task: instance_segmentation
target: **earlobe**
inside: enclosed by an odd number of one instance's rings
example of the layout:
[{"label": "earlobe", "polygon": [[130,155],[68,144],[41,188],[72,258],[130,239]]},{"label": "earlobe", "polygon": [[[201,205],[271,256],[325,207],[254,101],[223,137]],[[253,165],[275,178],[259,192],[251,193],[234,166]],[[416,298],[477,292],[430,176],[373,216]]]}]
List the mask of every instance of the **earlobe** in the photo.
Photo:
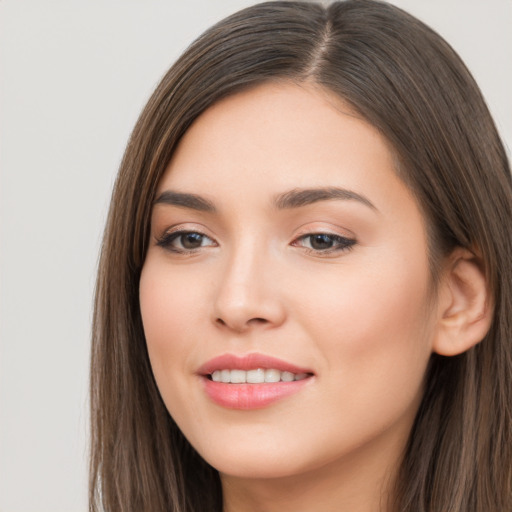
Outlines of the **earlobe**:
[{"label": "earlobe", "polygon": [[449,256],[442,281],[440,285],[438,309],[438,325],[433,345],[433,351],[441,355],[450,356],[461,354],[480,342],[486,335],[491,325],[493,314],[493,303],[481,261],[472,253],[466,249],[458,248]]}]

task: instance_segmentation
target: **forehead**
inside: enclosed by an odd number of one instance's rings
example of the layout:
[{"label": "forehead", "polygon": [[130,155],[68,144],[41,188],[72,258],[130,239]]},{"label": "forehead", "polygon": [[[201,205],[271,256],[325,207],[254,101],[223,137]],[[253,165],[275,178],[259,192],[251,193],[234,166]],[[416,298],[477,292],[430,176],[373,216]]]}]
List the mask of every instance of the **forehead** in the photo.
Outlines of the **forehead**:
[{"label": "forehead", "polygon": [[221,100],[206,111],[193,123],[180,142],[160,183],[159,192],[169,189],[200,193],[214,197],[240,197],[279,193],[292,188],[338,186],[373,196],[372,202],[379,208],[380,199],[387,198],[388,202],[401,201],[404,195],[411,201],[412,196],[396,174],[393,154],[387,142],[375,128],[355,114],[350,107],[333,94],[318,86],[309,84],[272,83],[264,84]]}]

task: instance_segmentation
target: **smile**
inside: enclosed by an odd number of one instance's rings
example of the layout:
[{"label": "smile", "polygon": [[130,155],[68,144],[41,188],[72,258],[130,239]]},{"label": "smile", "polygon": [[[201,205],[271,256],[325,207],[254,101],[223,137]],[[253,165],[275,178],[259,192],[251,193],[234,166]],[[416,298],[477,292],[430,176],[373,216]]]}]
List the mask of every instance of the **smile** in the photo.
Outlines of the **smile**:
[{"label": "smile", "polygon": [[210,376],[212,381],[217,382],[236,384],[248,383],[249,384],[273,383],[282,382],[290,382],[302,380],[308,377],[308,373],[294,373],[287,371],[281,371],[277,369],[268,369],[258,368],[246,371],[238,369],[226,369],[214,371]]},{"label": "smile", "polygon": [[273,357],[256,353],[252,353],[242,356],[231,354],[225,354],[214,358],[202,365],[198,372],[202,382],[204,391],[210,400],[223,408],[243,410],[260,409],[268,406],[300,391],[314,380],[314,373],[310,370]]}]

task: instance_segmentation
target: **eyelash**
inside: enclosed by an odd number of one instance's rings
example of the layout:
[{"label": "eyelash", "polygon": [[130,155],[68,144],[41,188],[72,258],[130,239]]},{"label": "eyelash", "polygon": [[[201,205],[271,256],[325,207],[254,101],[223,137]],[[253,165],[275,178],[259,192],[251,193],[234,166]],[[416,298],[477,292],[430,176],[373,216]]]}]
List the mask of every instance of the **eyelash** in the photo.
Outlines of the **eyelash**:
[{"label": "eyelash", "polygon": [[326,237],[332,242],[333,246],[325,249],[315,249],[312,247],[306,247],[302,246],[308,253],[316,255],[328,255],[330,254],[344,252],[352,249],[357,242],[355,239],[348,238],[343,236],[330,233],[318,232],[313,233],[308,233],[297,238],[291,245],[296,246],[298,241],[310,239],[310,246],[314,236],[315,237]]},{"label": "eyelash", "polygon": [[[297,247],[303,247],[307,253],[317,255],[328,255],[334,253],[339,253],[351,250],[357,242],[357,240],[330,233],[315,232],[302,235],[295,239],[291,245]],[[195,253],[203,247],[217,245],[212,239],[200,231],[188,230],[180,230],[168,233],[164,233],[161,237],[156,240],[156,245],[174,253],[186,255]],[[199,235],[201,238],[201,242],[206,239],[214,242],[205,246],[201,245],[195,248],[179,248],[172,245],[173,243],[186,235]],[[309,239],[310,245],[312,241],[313,237],[326,237],[334,246],[324,249],[316,249],[312,247],[306,247],[299,245],[298,241],[303,241]]]},{"label": "eyelash", "polygon": [[190,230],[181,230],[168,233],[164,233],[159,239],[158,237],[156,244],[161,247],[172,252],[182,254],[189,254],[194,253],[202,247],[202,246],[193,249],[179,248],[172,246],[173,242],[178,239],[187,235],[198,235],[204,239],[211,239],[206,235],[198,231]]}]

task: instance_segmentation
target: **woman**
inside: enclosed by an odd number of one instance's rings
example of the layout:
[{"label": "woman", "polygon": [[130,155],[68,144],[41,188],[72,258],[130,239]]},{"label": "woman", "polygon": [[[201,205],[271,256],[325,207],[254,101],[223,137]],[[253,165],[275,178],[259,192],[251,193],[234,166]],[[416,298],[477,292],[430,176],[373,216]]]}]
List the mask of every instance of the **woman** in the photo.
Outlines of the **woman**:
[{"label": "woman", "polygon": [[326,8],[313,3],[271,2],[248,8],[217,24],[194,43],[165,76],[142,113],[129,142],[114,191],[101,258],[96,300],[92,364],[92,423],[91,510],[182,511],[288,510],[415,511],[507,511],[512,507],[511,390],[511,182],[507,157],[479,90],[459,58],[438,35],[396,7],[368,0],[337,2]]}]

